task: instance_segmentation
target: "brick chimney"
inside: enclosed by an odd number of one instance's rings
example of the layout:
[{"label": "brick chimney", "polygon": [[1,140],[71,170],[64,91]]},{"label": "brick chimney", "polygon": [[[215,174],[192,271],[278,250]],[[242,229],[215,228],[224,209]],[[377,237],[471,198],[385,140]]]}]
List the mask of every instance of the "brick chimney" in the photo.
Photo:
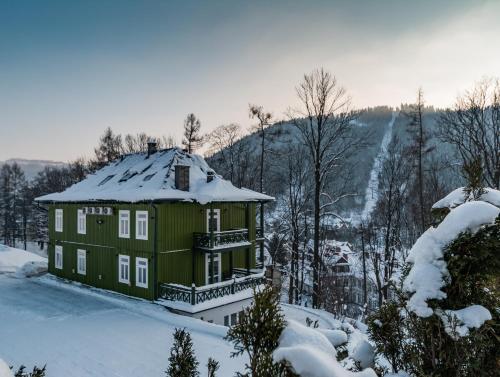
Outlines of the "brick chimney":
[{"label": "brick chimney", "polygon": [[185,191],[189,191],[190,182],[190,178],[189,177],[190,167],[185,165],[175,165],[175,188],[179,190]]}]

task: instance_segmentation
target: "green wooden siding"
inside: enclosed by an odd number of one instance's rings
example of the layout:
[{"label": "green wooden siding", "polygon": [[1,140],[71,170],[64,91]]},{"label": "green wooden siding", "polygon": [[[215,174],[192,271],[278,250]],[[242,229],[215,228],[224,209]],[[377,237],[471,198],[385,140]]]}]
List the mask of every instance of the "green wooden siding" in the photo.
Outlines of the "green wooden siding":
[{"label": "green wooden siding", "polygon": [[[147,299],[153,299],[154,264],[153,259],[155,222],[153,205],[148,204],[125,204],[99,205],[113,208],[113,215],[86,215],[86,235],[77,234],[77,210],[85,206],[92,206],[92,204],[57,204],[49,206],[49,271],[58,276],[93,286]],[[193,232],[207,232],[206,212],[211,206],[192,203],[157,203],[157,221],[158,283],[173,283],[191,285],[193,278]],[[249,237],[252,242],[251,247],[247,250],[234,251],[234,268],[246,268],[247,252],[249,252],[250,268],[255,268],[255,203],[249,203],[246,211],[246,203],[214,203],[212,208],[221,210],[221,230],[228,230],[238,228],[249,228]],[[148,289],[135,286],[135,259],[138,257],[148,258]],[[149,212],[148,231],[148,240],[136,240],[135,235],[135,211],[145,211]],[[118,283],[118,258],[119,254],[130,255],[130,285]],[[194,281],[197,286],[205,284],[205,254],[198,251],[195,254],[195,272]],[[130,210],[130,239],[118,237],[119,219],[118,210]],[[87,250],[87,270],[85,276],[77,274],[77,249]],[[63,270],[55,269],[54,264],[55,244],[63,246]],[[222,253],[222,277],[230,276],[230,252]],[[55,232],[55,208],[63,209],[63,232]]]}]

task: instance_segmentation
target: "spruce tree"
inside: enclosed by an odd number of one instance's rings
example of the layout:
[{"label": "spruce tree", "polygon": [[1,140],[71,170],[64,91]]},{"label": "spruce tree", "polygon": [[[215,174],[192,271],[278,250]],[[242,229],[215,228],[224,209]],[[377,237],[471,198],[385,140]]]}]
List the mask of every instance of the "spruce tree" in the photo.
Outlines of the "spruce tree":
[{"label": "spruce tree", "polygon": [[208,370],[208,377],[216,377],[216,372],[220,367],[220,366],[219,362],[214,359],[210,357],[208,360],[207,366]]},{"label": "spruce tree", "polygon": [[184,137],[182,141],[182,145],[186,148],[187,152],[191,154],[203,144],[203,138],[200,133],[201,123],[199,119],[192,113],[189,113],[184,122]]},{"label": "spruce tree", "polygon": [[200,375],[197,369],[199,364],[194,353],[192,340],[189,332],[185,329],[175,329],[174,336],[174,343],[170,351],[169,366],[165,374],[170,377],[196,377]]},{"label": "spruce tree", "polygon": [[271,286],[266,286],[263,290],[254,292],[254,301],[251,306],[246,308],[240,318],[239,323],[229,329],[225,339],[230,341],[234,344],[235,350],[230,357],[236,357],[246,353],[250,361],[246,365],[246,373],[238,373],[237,375],[241,377],[271,377],[280,376],[282,372],[282,366],[273,362],[272,354],[278,345],[278,341],[282,331],[285,326],[285,320],[279,305],[279,296]]}]

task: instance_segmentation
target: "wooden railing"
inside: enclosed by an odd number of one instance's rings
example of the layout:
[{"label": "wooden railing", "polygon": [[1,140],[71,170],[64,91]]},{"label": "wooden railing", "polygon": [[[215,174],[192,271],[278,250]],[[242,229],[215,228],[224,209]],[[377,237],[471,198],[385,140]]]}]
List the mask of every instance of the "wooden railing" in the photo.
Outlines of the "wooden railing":
[{"label": "wooden railing", "polygon": [[262,228],[260,227],[256,227],[256,240],[263,240],[264,238],[264,232]]},{"label": "wooden railing", "polygon": [[246,289],[253,288],[265,283],[265,277],[260,274],[258,275],[252,275],[206,286],[198,287],[194,286],[190,287],[174,284],[160,284],[159,289],[159,298],[161,299],[185,302],[194,305],[240,292]]},{"label": "wooden railing", "polygon": [[249,241],[249,236],[248,229],[238,229],[232,230],[219,232],[207,233],[194,233],[193,237],[194,241],[194,246],[200,248],[215,248],[220,247],[225,245],[229,245],[247,242]]}]

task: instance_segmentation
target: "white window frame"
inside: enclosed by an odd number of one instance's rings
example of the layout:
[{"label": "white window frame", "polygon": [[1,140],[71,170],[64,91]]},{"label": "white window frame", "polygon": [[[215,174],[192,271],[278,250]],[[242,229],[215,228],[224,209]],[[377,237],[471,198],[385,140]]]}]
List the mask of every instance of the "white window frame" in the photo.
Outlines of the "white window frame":
[{"label": "white window frame", "polygon": [[206,254],[205,255],[205,263],[206,281],[206,285],[210,284],[214,284],[218,282],[221,282],[222,262],[222,257],[221,253],[214,253],[214,262],[217,261],[218,263],[218,273],[213,277],[216,277],[215,282],[210,283],[210,273],[209,268],[210,258],[210,254],[208,253]]},{"label": "white window frame", "polygon": [[[217,223],[217,229],[214,231],[219,232],[220,232],[221,227],[220,226],[220,209],[213,209],[213,217],[216,219]],[[207,209],[207,212],[206,229],[208,233],[210,230],[210,225],[209,227],[210,221],[210,209]]]},{"label": "white window frame", "polygon": [[[136,211],[135,216],[136,220],[135,224],[136,226],[136,239],[143,240],[147,240],[148,238],[148,221],[149,215],[148,211]],[[145,234],[140,234],[140,223],[142,223],[145,222]],[[145,215],[145,218],[140,219],[140,217]]]},{"label": "white window frame", "polygon": [[[81,275],[86,275],[86,250],[81,249],[77,249],[77,273]],[[80,262],[83,261],[83,263]]]},{"label": "white window frame", "polygon": [[[54,258],[54,265],[56,269],[58,269],[62,270],[63,268],[63,247],[59,245],[55,245]],[[59,263],[58,264],[58,259],[61,262]],[[59,259],[58,257],[59,255]]]},{"label": "white window frame", "polygon": [[58,232],[63,232],[63,209],[55,209],[55,231]]},{"label": "white window frame", "polygon": [[[148,259],[146,258],[136,257],[136,286],[139,287],[144,288],[148,288]],[[141,275],[142,270],[145,270],[145,281],[141,281],[142,279],[141,280],[142,273]],[[140,264],[145,262],[145,266]]]},{"label": "white window frame", "polygon": [[[130,256],[126,255],[121,255],[121,253],[118,257],[118,282],[130,285]],[[121,271],[122,273],[122,265],[127,267],[126,268],[127,270],[126,277],[123,277]]]},{"label": "white window frame", "polygon": [[86,234],[86,215],[83,210],[84,209],[78,209],[77,212],[77,233],[80,234]]},{"label": "white window frame", "polygon": [[[119,229],[119,238],[130,238],[130,210],[119,210],[119,219],[118,223]],[[122,222],[124,222],[126,226],[125,225],[122,229]]]}]

